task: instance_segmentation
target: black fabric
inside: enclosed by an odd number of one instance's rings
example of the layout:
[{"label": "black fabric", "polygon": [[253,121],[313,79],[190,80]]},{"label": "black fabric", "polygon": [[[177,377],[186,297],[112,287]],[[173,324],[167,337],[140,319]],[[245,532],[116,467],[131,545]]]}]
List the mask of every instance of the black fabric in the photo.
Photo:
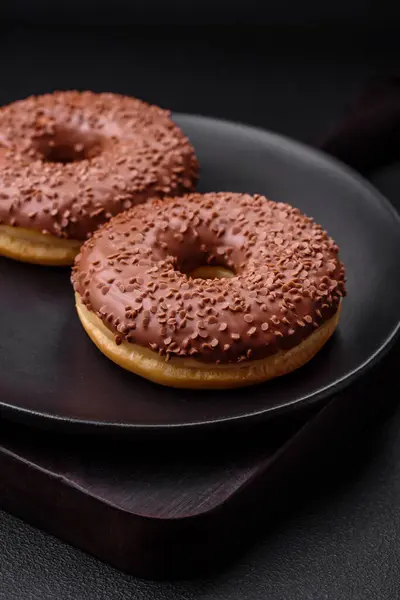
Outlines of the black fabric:
[{"label": "black fabric", "polygon": [[[367,439],[354,440],[354,453],[337,459],[337,465],[315,481],[305,481],[306,497],[300,506],[295,498],[288,498],[288,514],[263,536],[263,541],[247,552],[241,560],[217,576],[192,582],[156,583],[140,581],[123,574],[0,511],[0,600],[193,600],[199,598],[206,600],[396,600],[400,586],[399,546],[400,514],[400,412],[396,411],[382,422],[374,423]],[[371,39],[366,47],[355,40],[353,48],[320,50],[293,45],[287,37],[277,46],[260,45],[256,53],[243,44],[238,52],[231,44],[229,36],[210,47],[207,41],[194,37],[183,46],[180,39],[161,41],[156,36],[144,40],[135,35],[72,33],[38,30],[7,30],[1,37],[0,70],[1,74],[0,103],[57,88],[83,87],[134,94],[178,111],[201,113],[245,122],[274,130],[311,143],[321,139],[321,134],[335,126],[372,76],[396,72],[400,63],[398,51],[384,52],[385,40]],[[379,186],[400,209],[400,171],[395,167],[373,176]],[[394,393],[399,388],[393,381]]]}]

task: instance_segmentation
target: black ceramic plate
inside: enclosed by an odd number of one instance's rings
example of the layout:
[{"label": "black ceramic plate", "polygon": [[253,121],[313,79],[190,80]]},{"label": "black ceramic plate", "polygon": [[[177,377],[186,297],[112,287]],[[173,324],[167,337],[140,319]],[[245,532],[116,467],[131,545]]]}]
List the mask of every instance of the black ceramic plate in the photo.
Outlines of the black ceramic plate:
[{"label": "black ceramic plate", "polygon": [[263,194],[272,199],[291,203],[320,222],[337,241],[347,270],[348,296],[344,301],[340,326],[334,337],[310,363],[295,373],[255,387],[236,391],[198,392],[164,388],[126,372],[103,357],[84,332],[77,318],[67,269],[35,267],[0,258],[0,405],[2,417],[50,425],[93,427],[104,427],[104,431],[115,431],[119,428],[160,429],[188,426],[203,426],[240,420],[260,420],[319,401],[340,390],[365,372],[387,349],[399,329],[400,311],[400,284],[398,279],[400,260],[400,220],[391,205],[364,180],[322,154],[279,136],[246,127],[199,117],[177,115],[176,120],[194,143],[201,165],[200,191],[238,191]]}]

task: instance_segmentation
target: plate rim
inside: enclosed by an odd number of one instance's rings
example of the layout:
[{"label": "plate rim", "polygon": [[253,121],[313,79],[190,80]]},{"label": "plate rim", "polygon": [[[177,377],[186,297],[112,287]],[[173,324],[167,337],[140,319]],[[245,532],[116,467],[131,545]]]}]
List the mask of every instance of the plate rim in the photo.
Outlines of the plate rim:
[{"label": "plate rim", "polygon": [[[192,431],[233,426],[239,423],[248,424],[267,421],[298,409],[309,407],[347,389],[358,379],[366,374],[384,358],[393,346],[400,332],[400,312],[396,325],[376,350],[359,366],[323,388],[284,404],[238,415],[184,423],[150,424],[125,423],[116,421],[100,421],[85,419],[78,419],[47,413],[13,405],[0,399],[0,422],[4,418],[24,425],[38,425],[46,429],[61,428],[71,432],[112,433],[119,434],[131,432],[162,433],[173,431]],[[259,127],[240,122],[196,114],[172,112],[172,119],[177,120],[182,129],[181,121],[188,120],[210,125],[218,125],[250,134],[261,139],[267,137],[270,144],[282,146],[289,152],[297,151],[335,167],[349,180],[356,183],[369,193],[375,203],[378,199],[380,204],[397,224],[400,232],[400,215],[389,200],[367,179],[343,162],[319,149],[285,135]]]}]

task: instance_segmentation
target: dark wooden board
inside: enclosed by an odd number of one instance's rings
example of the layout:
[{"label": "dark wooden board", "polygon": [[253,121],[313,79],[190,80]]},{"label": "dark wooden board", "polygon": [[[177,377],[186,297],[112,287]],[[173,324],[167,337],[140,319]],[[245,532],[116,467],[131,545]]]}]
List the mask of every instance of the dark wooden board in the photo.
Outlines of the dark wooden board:
[{"label": "dark wooden board", "polygon": [[[395,402],[398,388],[389,389],[393,383],[391,374],[397,367],[398,346],[376,371],[346,393],[331,399],[321,410],[251,429],[238,429],[225,436],[220,434],[203,438],[180,437],[145,439],[134,441],[98,437],[58,436],[3,422],[0,426],[0,506],[122,570],[147,578],[190,577],[211,568],[218,568],[233,558],[269,524],[278,510],[300,501],[308,472],[328,475],[333,463],[348,461],[358,435],[380,411]],[[371,383],[377,376],[382,383],[381,394],[377,396]]]}]

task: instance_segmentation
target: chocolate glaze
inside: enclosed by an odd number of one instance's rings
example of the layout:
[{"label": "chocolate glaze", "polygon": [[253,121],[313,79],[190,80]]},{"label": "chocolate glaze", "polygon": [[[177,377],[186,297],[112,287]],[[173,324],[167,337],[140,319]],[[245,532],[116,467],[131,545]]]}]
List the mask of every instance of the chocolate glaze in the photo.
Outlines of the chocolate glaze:
[{"label": "chocolate glaze", "polygon": [[83,240],[99,225],[112,216],[150,197],[179,194],[192,190],[197,179],[198,165],[192,146],[171,118],[169,112],[135,99],[114,94],[69,91],[30,97],[0,108],[0,224],[30,228],[60,237]]},{"label": "chocolate glaze", "polygon": [[[117,345],[123,340],[149,348],[165,356],[192,357],[206,363],[229,363],[263,358],[296,345],[337,312],[341,297],[345,295],[345,270],[338,257],[338,247],[321,227],[289,205],[270,201],[263,197],[229,193],[216,193],[153,201],[120,214],[95,233],[83,246],[73,269],[72,282],[87,308],[95,313],[114,332]],[[185,273],[202,264],[222,265],[234,271],[236,277],[223,279],[193,279]]]}]

